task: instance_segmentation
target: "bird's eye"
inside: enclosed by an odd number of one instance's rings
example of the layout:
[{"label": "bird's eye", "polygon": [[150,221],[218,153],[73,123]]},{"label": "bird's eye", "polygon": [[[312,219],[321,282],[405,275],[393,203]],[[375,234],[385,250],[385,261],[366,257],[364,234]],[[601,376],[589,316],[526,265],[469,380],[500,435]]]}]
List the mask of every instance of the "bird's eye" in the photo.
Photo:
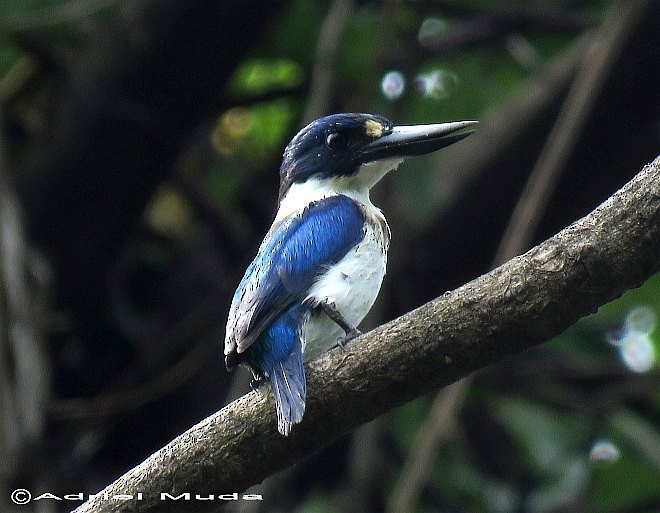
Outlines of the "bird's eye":
[{"label": "bird's eye", "polygon": [[347,139],[345,135],[339,132],[330,132],[326,137],[326,145],[330,148],[334,150],[344,150],[347,146]]}]

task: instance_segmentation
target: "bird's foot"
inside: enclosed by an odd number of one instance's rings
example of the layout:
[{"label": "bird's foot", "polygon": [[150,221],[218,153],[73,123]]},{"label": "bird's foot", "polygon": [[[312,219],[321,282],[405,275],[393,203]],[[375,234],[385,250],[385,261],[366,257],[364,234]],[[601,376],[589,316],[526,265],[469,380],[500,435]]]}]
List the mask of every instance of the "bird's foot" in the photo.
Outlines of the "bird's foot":
[{"label": "bird's foot", "polygon": [[250,382],[250,386],[253,391],[257,391],[262,384],[266,381],[266,377],[262,374],[253,371],[252,374],[252,378]]},{"label": "bird's foot", "polygon": [[335,346],[343,350],[348,342],[349,342],[361,335],[363,335],[361,331],[355,328],[352,328],[346,332],[345,336],[339,337]]}]

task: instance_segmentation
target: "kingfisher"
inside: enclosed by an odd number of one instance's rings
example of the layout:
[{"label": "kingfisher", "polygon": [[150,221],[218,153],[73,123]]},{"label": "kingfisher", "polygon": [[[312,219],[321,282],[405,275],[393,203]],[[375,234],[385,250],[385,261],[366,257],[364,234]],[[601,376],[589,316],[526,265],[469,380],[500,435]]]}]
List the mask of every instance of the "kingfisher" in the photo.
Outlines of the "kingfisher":
[{"label": "kingfisher", "polygon": [[305,409],[306,381],[303,363],[336,346],[342,346],[362,333],[356,328],[375,302],[385,274],[390,231],[384,215],[370,200],[370,190],[390,171],[396,168],[405,157],[430,153],[461,140],[473,132],[465,129],[478,122],[466,121],[419,125],[396,125],[381,115],[362,113],[341,113],[320,118],[305,126],[285,148],[281,166],[278,205],[274,220],[233,296],[226,328],[224,352],[228,370],[238,363],[248,365],[257,381],[269,380],[276,405],[278,432],[287,437],[294,424],[301,422]]}]

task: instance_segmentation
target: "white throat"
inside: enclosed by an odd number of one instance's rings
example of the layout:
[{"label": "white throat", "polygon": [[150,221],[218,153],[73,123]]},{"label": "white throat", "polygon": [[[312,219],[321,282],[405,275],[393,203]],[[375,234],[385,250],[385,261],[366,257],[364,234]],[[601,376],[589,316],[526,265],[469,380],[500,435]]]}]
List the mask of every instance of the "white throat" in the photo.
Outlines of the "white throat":
[{"label": "white throat", "polygon": [[399,158],[395,158],[363,164],[357,172],[350,176],[325,178],[313,177],[302,183],[296,183],[292,184],[280,202],[274,223],[277,224],[290,215],[301,210],[312,202],[334,195],[342,194],[352,198],[361,203],[368,209],[380,212],[371,202],[369,195],[370,189],[376,184],[390,171],[396,169],[403,159]]}]

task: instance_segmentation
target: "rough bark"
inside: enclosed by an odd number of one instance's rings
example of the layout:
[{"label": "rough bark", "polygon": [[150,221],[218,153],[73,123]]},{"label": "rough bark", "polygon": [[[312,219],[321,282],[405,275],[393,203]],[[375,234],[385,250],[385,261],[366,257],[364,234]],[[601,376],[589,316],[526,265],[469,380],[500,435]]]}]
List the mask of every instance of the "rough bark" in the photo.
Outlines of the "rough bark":
[{"label": "rough bark", "polygon": [[[217,506],[217,501],[195,501],[194,494],[220,494],[238,492],[273,473],[312,454],[329,441],[399,405],[493,363],[522,352],[557,335],[579,319],[633,287],[637,287],[660,269],[660,156],[597,209],[548,240],[490,272],[353,341],[345,350],[333,350],[307,366],[309,393],[305,420],[287,438],[277,434],[275,408],[269,395],[260,391],[249,393],[188,430],[77,509],[76,513],[130,511],[134,512],[207,511]],[[112,500],[113,494],[133,494],[142,492],[142,501]],[[191,500],[161,500],[161,492],[177,496],[186,492],[193,494]]]}]

